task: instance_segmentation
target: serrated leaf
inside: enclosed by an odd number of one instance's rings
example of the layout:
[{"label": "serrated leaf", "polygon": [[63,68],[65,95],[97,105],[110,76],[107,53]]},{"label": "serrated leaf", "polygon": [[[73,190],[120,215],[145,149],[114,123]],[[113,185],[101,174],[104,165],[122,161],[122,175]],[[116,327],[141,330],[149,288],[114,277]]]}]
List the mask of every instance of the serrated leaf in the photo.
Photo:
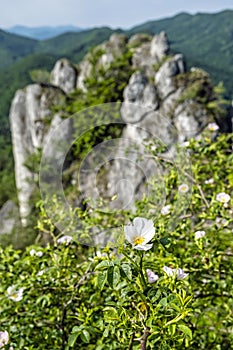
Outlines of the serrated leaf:
[{"label": "serrated leaf", "polygon": [[102,290],[107,280],[107,270],[100,272],[97,277],[97,284],[98,288]]},{"label": "serrated leaf", "polygon": [[192,332],[190,328],[188,326],[184,325],[178,325],[178,328],[187,336],[191,339],[192,339]]}]

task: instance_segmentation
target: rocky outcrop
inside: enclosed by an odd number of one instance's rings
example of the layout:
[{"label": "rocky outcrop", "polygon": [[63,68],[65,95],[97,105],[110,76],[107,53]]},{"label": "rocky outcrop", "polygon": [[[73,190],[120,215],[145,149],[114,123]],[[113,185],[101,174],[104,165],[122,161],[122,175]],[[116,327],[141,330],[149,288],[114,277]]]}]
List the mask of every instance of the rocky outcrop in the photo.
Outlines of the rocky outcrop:
[{"label": "rocky outcrop", "polygon": [[179,54],[178,54],[171,58],[170,58],[163,64],[155,75],[155,83],[157,87],[160,98],[163,100],[176,91],[176,85],[175,87],[174,77],[179,74],[185,73],[185,66],[184,59],[183,55]]},{"label": "rocky outcrop", "polygon": [[[135,200],[146,191],[145,179],[158,172],[158,165],[149,157],[144,156],[146,145],[152,140],[165,146],[167,156],[174,156],[174,145],[177,141],[181,143],[191,137],[196,137],[210,121],[205,106],[196,99],[192,91],[191,95],[187,93],[190,83],[198,79],[198,84],[202,84],[202,72],[187,72],[183,55],[177,54],[173,56],[169,55],[169,44],[167,35],[163,32],[153,37],[146,34],[138,34],[128,39],[125,35],[119,34],[112,35],[109,40],[96,48],[84,58],[77,68],[64,58],[56,63],[51,75],[51,85],[44,86],[35,84],[17,92],[12,103],[10,115],[15,163],[16,183],[18,191],[20,214],[23,220],[30,213],[31,207],[30,199],[33,192],[35,180],[37,175],[26,165],[28,157],[42,148],[48,140],[51,130],[55,129],[62,121],[60,114],[52,115],[51,108],[58,103],[76,88],[81,89],[84,95],[87,91],[86,79],[91,76],[94,66],[96,75],[99,69],[107,70],[113,61],[118,59],[126,52],[132,55],[132,67],[134,71],[128,82],[123,94],[123,102],[120,109],[121,118],[125,124],[121,139],[114,143],[114,151],[107,170],[106,182],[103,186],[106,190],[106,196],[112,197],[116,192],[119,198],[111,204],[117,208],[133,208]],[[90,169],[82,178],[80,191],[96,198],[99,191],[92,185],[95,181],[95,175]],[[60,133],[68,140],[72,132],[72,125],[67,123],[65,127],[53,134],[54,143],[59,143]],[[204,91],[208,91],[207,100],[211,97],[211,90],[206,74]],[[59,161],[59,147],[54,157],[54,162]],[[47,155],[53,158],[53,153]]]},{"label": "rocky outcrop", "polygon": [[131,77],[127,86],[124,91],[124,102],[122,106],[121,113],[122,111],[122,117],[125,122],[133,123],[138,122],[142,119],[144,115],[152,110],[156,110],[159,105],[158,94],[155,86],[149,82],[148,77],[137,70]]},{"label": "rocky outcrop", "polygon": [[137,34],[131,38],[129,42],[131,43],[139,42],[140,44],[134,48],[132,60],[133,66],[137,69],[143,70],[145,72],[149,75],[152,76],[156,67],[166,56],[169,52],[169,45],[168,41],[167,36],[164,31],[159,34],[155,36],[150,40],[148,42],[148,36],[143,36],[139,37]]},{"label": "rocky outcrop", "polygon": [[12,233],[12,231],[19,222],[19,214],[17,205],[12,201],[10,200],[8,200],[2,207],[0,210],[0,235],[3,234],[8,234]]},{"label": "rocky outcrop", "polygon": [[[153,175],[159,173],[158,165],[150,156],[146,150],[146,144],[151,140],[165,146],[166,151],[162,156],[174,158],[174,143],[181,143],[190,138],[198,135],[208,123],[209,119],[206,108],[198,102],[195,98],[181,102],[186,90],[186,79],[189,75],[186,69],[183,55],[165,56],[169,51],[168,41],[165,32],[155,36],[150,42],[142,43],[135,51],[133,57],[134,67],[140,69],[132,75],[127,86],[124,91],[124,100],[121,110],[122,119],[127,123],[116,151],[114,161],[108,175],[108,188],[110,196],[117,195],[117,199],[111,205],[116,208],[133,209],[135,201],[148,191],[148,183],[145,187],[146,181]],[[178,86],[177,79],[180,75],[184,82]],[[141,39],[134,37],[135,42]],[[158,65],[154,72],[154,64]]]},{"label": "rocky outcrop", "polygon": [[60,88],[66,93],[70,93],[71,92],[76,88],[77,76],[77,71],[74,65],[66,59],[61,59],[56,62],[56,63],[51,73],[51,84]]},{"label": "rocky outcrop", "polygon": [[[80,64],[79,67],[79,74],[78,74],[76,87],[81,90],[85,92],[87,91],[85,84],[85,80],[90,77],[92,70],[94,64],[96,68],[101,68],[108,69],[113,60],[120,56],[125,51],[127,42],[127,37],[123,34],[113,34],[108,41],[98,46],[94,49],[92,53],[88,53]],[[93,56],[97,57],[93,60]]]},{"label": "rocky outcrop", "polygon": [[44,86],[37,84],[27,86],[24,90],[18,90],[16,93],[11,105],[10,114],[14,158],[15,162],[15,172],[16,184],[18,191],[18,195],[20,214],[23,222],[26,223],[25,219],[29,214],[31,210],[31,206],[30,199],[35,187],[35,183],[39,176],[27,164],[29,157],[39,151],[43,146],[45,138],[49,130],[50,125],[54,117],[51,111],[51,108],[61,102],[64,97],[64,92],[58,88],[50,86]]}]

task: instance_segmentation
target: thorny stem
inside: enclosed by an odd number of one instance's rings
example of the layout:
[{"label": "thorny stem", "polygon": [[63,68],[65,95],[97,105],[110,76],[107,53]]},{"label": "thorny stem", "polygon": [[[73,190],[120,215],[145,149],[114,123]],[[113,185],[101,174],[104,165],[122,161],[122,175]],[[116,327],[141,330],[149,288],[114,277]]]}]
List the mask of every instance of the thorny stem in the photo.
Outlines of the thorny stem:
[{"label": "thorny stem", "polygon": [[148,330],[145,326],[143,334],[141,338],[141,350],[146,350],[146,345],[148,334]]}]

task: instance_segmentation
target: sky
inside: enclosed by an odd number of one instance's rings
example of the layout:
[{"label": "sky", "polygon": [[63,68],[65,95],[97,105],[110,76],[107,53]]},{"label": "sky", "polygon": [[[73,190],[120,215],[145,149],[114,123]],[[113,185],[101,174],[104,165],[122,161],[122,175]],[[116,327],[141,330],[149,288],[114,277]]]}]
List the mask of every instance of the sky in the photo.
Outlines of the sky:
[{"label": "sky", "polygon": [[225,9],[233,9],[233,0],[136,0],[43,0],[0,0],[0,28],[7,28],[18,24],[33,27],[48,25],[53,26],[71,24],[83,28],[87,28],[106,25],[115,28],[119,27],[124,28],[128,28],[146,21],[172,16],[181,12],[188,12],[193,14],[199,12],[210,12],[208,13],[218,12]]}]

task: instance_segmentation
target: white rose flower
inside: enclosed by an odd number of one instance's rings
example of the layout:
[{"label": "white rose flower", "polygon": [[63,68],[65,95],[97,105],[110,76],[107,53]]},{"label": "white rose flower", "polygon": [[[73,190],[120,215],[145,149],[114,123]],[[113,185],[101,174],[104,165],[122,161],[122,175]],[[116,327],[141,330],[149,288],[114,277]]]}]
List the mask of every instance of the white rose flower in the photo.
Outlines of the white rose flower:
[{"label": "white rose flower", "polygon": [[208,129],[211,131],[216,131],[220,128],[219,127],[216,123],[209,123],[208,125]]},{"label": "white rose flower", "polygon": [[148,279],[148,282],[151,283],[155,283],[159,278],[159,276],[154,273],[154,272],[149,269],[146,270],[146,271]]},{"label": "white rose flower", "polygon": [[60,244],[64,244],[68,245],[72,240],[72,237],[67,235],[66,235],[64,236],[63,236],[58,239],[57,238],[57,243]]},{"label": "white rose flower", "polygon": [[186,184],[182,184],[178,187],[178,191],[181,193],[187,193],[189,190],[189,186]]},{"label": "white rose flower", "polygon": [[165,266],[163,268],[163,272],[164,270],[169,277],[170,277],[174,275],[175,270],[169,267]]},{"label": "white rose flower", "polygon": [[214,179],[212,178],[209,179],[204,181],[206,182],[203,183],[208,184],[213,184],[214,183]]},{"label": "white rose flower", "polygon": [[171,205],[168,205],[164,206],[161,210],[161,214],[164,215],[168,215],[170,213]]},{"label": "white rose flower", "polygon": [[190,274],[185,273],[181,268],[173,269],[169,267],[165,266],[164,265],[163,269],[169,277],[176,276],[177,276],[177,279],[181,280],[187,277]]},{"label": "white rose flower", "polygon": [[196,231],[195,234],[195,239],[199,239],[203,238],[206,234],[206,232],[204,231]]},{"label": "white rose flower", "polygon": [[42,251],[38,251],[38,253],[35,249],[31,249],[30,251],[30,255],[32,256],[36,256],[41,257],[43,256],[43,252]]},{"label": "white rose flower", "polygon": [[6,331],[0,331],[0,348],[1,348],[6,345],[8,344],[9,340],[9,333]]},{"label": "white rose flower", "polygon": [[177,278],[180,280],[181,280],[187,277],[189,274],[184,272],[181,268],[178,268],[176,271]]},{"label": "white rose flower", "polygon": [[7,288],[7,297],[12,300],[17,302],[18,301],[22,300],[23,296],[23,294],[24,288],[21,288],[17,290],[17,287],[18,286],[14,285]]},{"label": "white rose flower", "polygon": [[43,252],[42,251],[38,251],[36,254],[37,257],[42,257],[43,256]]},{"label": "white rose flower", "polygon": [[228,203],[230,200],[230,196],[227,194],[223,192],[219,193],[216,195],[216,200],[222,203]]},{"label": "white rose flower", "polygon": [[133,221],[133,225],[130,225],[124,226],[125,237],[127,241],[131,244],[134,249],[147,251],[146,250],[152,249],[153,244],[148,244],[149,241],[153,238],[155,234],[155,230],[154,225],[152,220],[148,220],[144,218],[138,217],[136,217]]},{"label": "white rose flower", "polygon": [[30,253],[31,257],[32,256],[36,255],[36,250],[35,249],[31,249],[29,253]]}]

